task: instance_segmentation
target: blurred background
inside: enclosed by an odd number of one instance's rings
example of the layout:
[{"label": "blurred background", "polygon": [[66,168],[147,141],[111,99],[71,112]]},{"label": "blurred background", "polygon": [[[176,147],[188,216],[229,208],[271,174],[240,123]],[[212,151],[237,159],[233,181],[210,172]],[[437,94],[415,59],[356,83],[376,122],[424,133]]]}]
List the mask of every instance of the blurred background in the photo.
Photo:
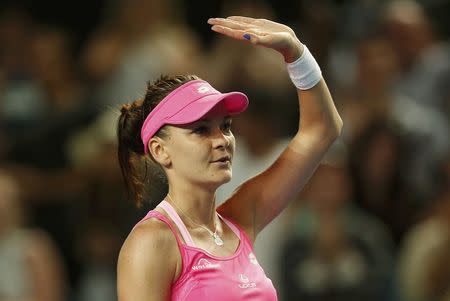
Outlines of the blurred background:
[{"label": "blurred background", "polygon": [[261,233],[255,247],[257,258],[277,288],[280,300],[325,301],[337,300],[450,301],[450,153],[449,149],[450,87],[450,0],[397,1],[355,0],[200,1],[154,0],[40,1],[0,1],[0,301],[117,301],[115,289],[115,266],[120,246],[135,223],[159,201],[164,192],[156,181],[151,183],[148,205],[138,209],[127,200],[116,157],[115,131],[120,105],[143,96],[146,84],[163,74],[196,74],[209,81],[221,91],[241,90],[250,97],[250,109],[233,121],[237,145],[232,181],[217,191],[218,204],[241,182],[268,167],[287,144],[290,135],[296,131],[298,113],[295,90],[289,79],[281,56],[270,51],[219,37],[210,30],[205,20],[213,16],[242,15],[276,20],[292,27],[320,64],[344,123],[343,135],[333,146],[309,183],[288,209]]}]

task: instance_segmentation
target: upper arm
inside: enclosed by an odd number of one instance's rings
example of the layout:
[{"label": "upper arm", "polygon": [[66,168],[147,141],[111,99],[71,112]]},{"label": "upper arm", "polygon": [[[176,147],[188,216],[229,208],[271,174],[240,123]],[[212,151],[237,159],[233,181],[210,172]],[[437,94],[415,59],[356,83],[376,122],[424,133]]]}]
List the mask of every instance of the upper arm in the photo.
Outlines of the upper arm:
[{"label": "upper arm", "polygon": [[32,281],[32,300],[41,301],[55,301],[62,300],[64,297],[66,283],[65,280],[66,279],[62,260],[54,244],[48,235],[43,232],[34,230],[29,232],[30,240],[30,245],[27,251],[27,257],[30,270],[30,274]]},{"label": "upper arm", "polygon": [[271,166],[261,173],[243,183],[225,203],[218,209],[220,213],[232,219],[245,229],[251,239],[256,239],[256,235],[280,213],[291,201],[296,199],[304,186],[315,171],[328,147],[329,143],[316,140],[321,136],[314,133],[302,133],[295,136],[291,141],[288,146]]},{"label": "upper arm", "polygon": [[288,146],[272,165],[266,170],[245,182],[235,192],[218,210],[225,216],[229,217],[242,226],[251,239],[255,240],[258,233],[276,217],[282,210],[288,206],[291,201],[295,200],[309,179],[310,179],[329,147],[336,138],[336,134],[329,135],[322,127],[310,128],[306,130],[299,131],[291,141]]},{"label": "upper arm", "polygon": [[131,301],[168,300],[170,296],[170,287],[175,278],[177,262],[179,254],[176,240],[169,228],[162,221],[149,220],[139,225],[132,231],[122,247],[119,256],[117,270],[117,279],[118,301]]},{"label": "upper arm", "polygon": [[302,102],[300,106],[301,120],[299,124],[299,130],[286,149],[274,163],[267,170],[244,183],[218,210],[223,214],[231,218],[243,227],[250,237],[255,239],[257,234],[285,208],[299,193],[314,172],[329,147],[340,134],[342,127],[342,121],[334,105],[325,82],[322,78],[319,83],[310,89],[306,90],[298,90],[298,100]]}]

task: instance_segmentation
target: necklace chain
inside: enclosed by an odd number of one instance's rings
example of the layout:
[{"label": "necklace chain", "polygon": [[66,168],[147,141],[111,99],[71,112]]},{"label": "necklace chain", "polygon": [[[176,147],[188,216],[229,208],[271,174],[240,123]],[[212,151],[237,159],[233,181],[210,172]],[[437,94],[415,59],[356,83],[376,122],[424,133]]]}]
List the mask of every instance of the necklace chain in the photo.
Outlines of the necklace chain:
[{"label": "necklace chain", "polygon": [[187,218],[188,218],[191,223],[204,229],[212,236],[213,240],[216,245],[220,246],[224,245],[224,243],[220,236],[218,235],[217,230],[217,224],[215,218],[214,221],[214,232],[213,232],[207,227],[203,225],[197,223],[188,215],[180,208],[177,206],[171,197],[169,193],[167,195],[171,202],[175,207],[177,209]]}]

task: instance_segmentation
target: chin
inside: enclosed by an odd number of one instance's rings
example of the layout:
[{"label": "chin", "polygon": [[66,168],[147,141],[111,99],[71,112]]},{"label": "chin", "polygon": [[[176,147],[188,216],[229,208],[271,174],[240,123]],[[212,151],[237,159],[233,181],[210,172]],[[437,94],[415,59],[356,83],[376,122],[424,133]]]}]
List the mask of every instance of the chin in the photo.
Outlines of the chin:
[{"label": "chin", "polygon": [[225,179],[224,180],[222,184],[225,184],[231,181],[231,177],[232,179],[231,175]]},{"label": "chin", "polygon": [[231,170],[228,172],[223,174],[222,177],[219,178],[215,181],[214,182],[219,186],[220,186],[227,183],[231,181],[232,175]]},{"label": "chin", "polygon": [[220,185],[225,184],[231,181],[231,174],[227,176],[224,176],[222,179],[218,180],[218,184]]}]

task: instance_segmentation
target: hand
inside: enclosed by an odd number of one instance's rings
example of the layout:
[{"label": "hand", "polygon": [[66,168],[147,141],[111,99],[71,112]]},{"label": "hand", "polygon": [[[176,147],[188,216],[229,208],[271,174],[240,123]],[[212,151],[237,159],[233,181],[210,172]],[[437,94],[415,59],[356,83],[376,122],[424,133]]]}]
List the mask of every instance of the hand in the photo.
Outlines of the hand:
[{"label": "hand", "polygon": [[300,57],[303,52],[303,46],[296,36],[292,29],[285,25],[264,19],[257,19],[239,16],[232,16],[225,18],[209,18],[208,23],[212,25],[212,30],[238,40],[243,40],[258,45],[273,49],[282,54],[286,62],[289,63],[294,61]]}]

